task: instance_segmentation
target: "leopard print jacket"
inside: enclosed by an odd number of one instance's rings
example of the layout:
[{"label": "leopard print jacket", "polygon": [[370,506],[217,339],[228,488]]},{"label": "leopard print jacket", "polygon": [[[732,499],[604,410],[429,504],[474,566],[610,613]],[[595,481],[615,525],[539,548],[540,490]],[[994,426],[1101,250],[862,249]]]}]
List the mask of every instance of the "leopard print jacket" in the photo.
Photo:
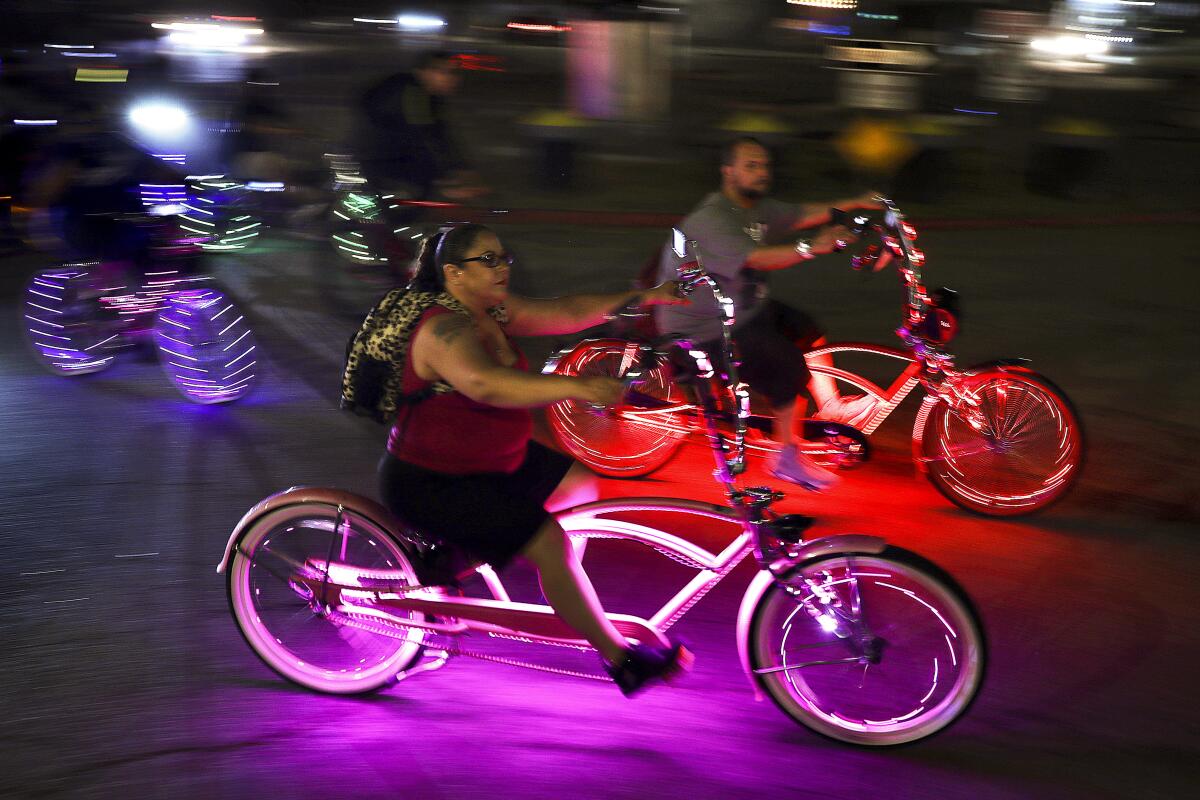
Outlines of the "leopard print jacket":
[{"label": "leopard print jacket", "polygon": [[[424,391],[405,395],[400,389],[412,332],[422,314],[436,304],[469,317],[471,313],[448,293],[416,292],[403,287],[387,293],[366,316],[360,328],[349,340],[342,379],[340,408],[385,424],[394,418],[400,406],[417,402],[430,396],[454,391],[453,387],[441,380]],[[492,317],[502,325],[508,322],[506,309],[501,305],[488,310]]]}]

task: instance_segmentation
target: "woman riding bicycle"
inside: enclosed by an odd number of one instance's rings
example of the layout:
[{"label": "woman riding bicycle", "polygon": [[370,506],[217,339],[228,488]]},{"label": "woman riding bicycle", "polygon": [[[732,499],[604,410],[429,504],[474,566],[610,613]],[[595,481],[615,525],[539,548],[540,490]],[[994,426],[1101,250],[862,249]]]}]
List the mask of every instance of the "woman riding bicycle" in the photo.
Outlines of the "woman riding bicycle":
[{"label": "woman riding bicycle", "polygon": [[650,305],[682,303],[673,281],[645,290],[535,300],[508,293],[511,259],[494,232],[482,225],[466,224],[444,230],[424,240],[409,291],[436,294],[437,300],[411,325],[401,384],[402,397],[424,399],[401,403],[380,466],[381,496],[394,514],[426,535],[461,548],[472,557],[499,568],[518,555],[536,567],[544,595],[559,616],[594,646],[623,692],[630,694],[651,679],[661,678],[686,667],[691,655],[678,644],[668,648],[630,644],[605,616],[595,592],[562,528],[548,510],[571,483],[587,473],[570,459],[531,440],[532,418],[529,409],[567,399],[598,404],[616,403],[623,384],[614,378],[548,376],[526,372],[528,364],[510,337],[572,333],[601,323],[613,309],[635,302]]}]

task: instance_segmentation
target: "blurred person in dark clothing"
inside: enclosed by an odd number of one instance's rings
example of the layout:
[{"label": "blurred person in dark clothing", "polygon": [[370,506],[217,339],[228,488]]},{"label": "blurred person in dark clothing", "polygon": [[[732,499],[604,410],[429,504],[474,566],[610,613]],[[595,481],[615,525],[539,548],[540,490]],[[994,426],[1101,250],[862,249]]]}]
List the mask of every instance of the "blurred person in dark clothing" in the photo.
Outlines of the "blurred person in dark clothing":
[{"label": "blurred person in dark clothing", "polygon": [[449,199],[466,199],[478,192],[477,179],[469,170],[450,134],[445,113],[446,98],[458,90],[461,80],[455,61],[449,53],[438,51],[423,55],[412,71],[393,74],[370,87],[361,99],[354,144],[365,176],[377,190],[418,199],[428,198],[437,193]]},{"label": "blurred person in dark clothing", "polygon": [[142,212],[139,183],[182,183],[182,176],[163,162],[145,153],[116,129],[115,122],[102,106],[86,100],[76,100],[63,116],[53,141],[38,158],[25,180],[26,195],[32,208],[31,233],[35,243],[42,248],[59,251],[68,258],[134,261],[140,256],[144,243],[135,227],[121,224],[114,216]]},{"label": "blurred person in dark clothing", "polygon": [[227,136],[227,151],[225,159],[236,178],[243,180],[285,181],[293,168],[284,154],[286,140],[299,132],[289,121],[275,95],[278,83],[271,80],[263,69],[251,70],[242,86],[238,100],[231,112],[232,131]]}]

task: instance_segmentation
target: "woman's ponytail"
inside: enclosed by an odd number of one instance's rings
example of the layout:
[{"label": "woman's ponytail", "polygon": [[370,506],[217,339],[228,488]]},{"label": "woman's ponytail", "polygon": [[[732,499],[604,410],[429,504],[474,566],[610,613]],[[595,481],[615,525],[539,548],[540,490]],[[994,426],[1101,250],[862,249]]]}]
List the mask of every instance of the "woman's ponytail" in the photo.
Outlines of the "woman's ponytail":
[{"label": "woman's ponytail", "polygon": [[488,230],[485,226],[471,223],[443,228],[425,238],[414,263],[414,272],[407,288],[414,291],[438,293],[445,291],[445,278],[442,265],[446,263],[457,263],[471,247],[479,235]]}]

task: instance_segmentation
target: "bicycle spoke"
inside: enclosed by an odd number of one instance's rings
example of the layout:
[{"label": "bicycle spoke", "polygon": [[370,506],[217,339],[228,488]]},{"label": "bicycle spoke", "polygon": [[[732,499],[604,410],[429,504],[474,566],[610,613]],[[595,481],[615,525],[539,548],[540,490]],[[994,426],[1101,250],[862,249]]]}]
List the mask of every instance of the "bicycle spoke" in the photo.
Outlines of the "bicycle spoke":
[{"label": "bicycle spoke", "polygon": [[1008,403],[1006,399],[1003,415],[1000,419],[998,434],[1000,438],[1011,438],[1014,430],[1027,424],[1034,416],[1036,408],[1031,408],[1029,403],[1021,402],[1015,403],[1015,408],[1011,414],[1007,414]]},{"label": "bicycle spoke", "polygon": [[951,461],[981,455],[993,454],[992,448],[987,445],[980,444],[970,447],[966,447],[948,452],[941,456],[924,458],[925,462],[940,462]]},{"label": "bicycle spoke", "polygon": [[821,660],[781,666],[775,667],[755,669],[754,674],[771,674],[787,672],[794,670],[817,666],[826,666],[855,663],[861,663],[862,659],[856,656],[842,659]]}]

